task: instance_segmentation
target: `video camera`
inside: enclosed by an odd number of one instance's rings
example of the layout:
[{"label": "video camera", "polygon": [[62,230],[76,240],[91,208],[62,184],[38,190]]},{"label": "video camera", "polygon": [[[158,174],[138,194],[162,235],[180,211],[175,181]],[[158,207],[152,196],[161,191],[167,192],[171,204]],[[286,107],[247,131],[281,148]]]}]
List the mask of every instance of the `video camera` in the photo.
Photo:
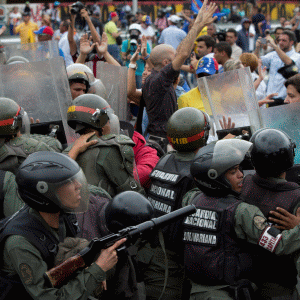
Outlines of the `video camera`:
[{"label": "video camera", "polygon": [[160,8],[162,9],[159,9],[157,14],[158,18],[162,18],[166,15],[167,11],[165,8]]},{"label": "video camera", "polygon": [[85,8],[85,6],[82,2],[78,1],[77,2],[72,4],[71,6],[70,13],[73,15],[78,15],[76,16],[80,15],[80,11]]}]

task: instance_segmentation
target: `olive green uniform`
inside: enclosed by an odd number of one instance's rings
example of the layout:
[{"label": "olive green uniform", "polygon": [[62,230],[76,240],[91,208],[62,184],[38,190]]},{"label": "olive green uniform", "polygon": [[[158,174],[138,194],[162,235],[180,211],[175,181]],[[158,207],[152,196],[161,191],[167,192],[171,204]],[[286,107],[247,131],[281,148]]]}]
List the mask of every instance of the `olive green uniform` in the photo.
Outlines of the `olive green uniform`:
[{"label": "olive green uniform", "polygon": [[[105,280],[105,273],[99,266],[94,263],[77,274],[77,276],[60,288],[45,288],[46,284],[43,275],[47,270],[47,265],[43,259],[40,252],[27,240],[23,236],[13,235],[14,236],[9,236],[5,242],[3,257],[4,262],[3,266],[3,270],[7,272],[11,275],[18,273],[24,286],[33,299],[38,300],[60,299],[81,300],[85,300],[101,282]],[[58,238],[58,231],[50,227],[35,210],[30,209],[30,213],[40,220],[45,227]]]},{"label": "olive green uniform", "polygon": [[[107,191],[112,197],[121,192],[130,190],[143,193],[145,192],[138,182],[136,182],[133,175],[134,157],[133,147],[135,144],[129,137],[122,135],[108,134],[99,138],[94,136],[89,140],[97,140],[98,143],[90,147],[84,152],[78,155],[76,159],[77,162],[82,169],[86,177],[89,184],[100,187]],[[72,145],[63,151],[68,153],[72,149]]]},{"label": "olive green uniform", "polygon": [[[162,235],[160,235],[159,240],[160,246],[155,247],[148,243],[139,249],[137,256],[138,259],[141,264],[146,288],[147,299],[159,299],[162,293],[165,284],[166,282],[166,287],[162,299],[178,300],[182,298],[183,289],[185,280],[182,253],[178,253],[178,249],[164,249]],[[185,161],[192,161],[195,156],[194,152],[181,153],[176,151],[171,151],[175,157],[176,160]],[[165,283],[166,268],[168,268],[167,280]]]},{"label": "olive green uniform", "polygon": [[53,137],[47,135],[37,134],[30,134],[30,138],[32,138],[38,141],[38,142],[42,142],[49,146],[51,148],[56,152],[60,153],[64,150],[63,149],[62,145],[59,140]]},{"label": "olive green uniform", "polygon": [[24,203],[20,197],[18,193],[17,186],[17,184],[15,180],[15,175],[8,171],[5,174],[3,185],[3,194],[4,198],[3,207],[4,216],[6,217],[10,216],[16,212],[22,207],[23,207]]},{"label": "olive green uniform", "polygon": [[15,174],[17,170],[20,165],[26,158],[26,157],[35,152],[42,151],[54,151],[53,149],[43,142],[23,135],[22,136],[13,138],[7,142],[3,143],[3,140],[0,140],[0,170],[10,171]]},{"label": "olive green uniform", "polygon": [[[235,214],[235,232],[238,238],[253,244],[258,244],[264,230],[269,225],[263,214],[258,207],[246,203],[242,203],[237,206]],[[226,290],[227,285],[213,286],[200,285],[192,282],[192,287],[190,300],[221,299],[233,299]],[[291,230],[282,232],[282,237],[277,246],[274,253],[278,255],[288,255],[300,250],[300,224]],[[197,187],[186,194],[183,200],[183,206],[189,205],[199,191]]]}]

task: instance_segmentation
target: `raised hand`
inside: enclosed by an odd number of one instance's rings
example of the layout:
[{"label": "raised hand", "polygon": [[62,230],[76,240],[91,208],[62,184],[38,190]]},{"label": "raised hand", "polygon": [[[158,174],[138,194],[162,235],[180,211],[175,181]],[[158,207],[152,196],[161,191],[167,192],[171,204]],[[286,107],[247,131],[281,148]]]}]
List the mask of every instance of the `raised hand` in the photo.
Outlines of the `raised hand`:
[{"label": "raised hand", "polygon": [[130,60],[131,63],[136,63],[138,59],[139,61],[140,57],[139,54],[141,50],[142,45],[141,47],[140,43],[137,47],[137,48],[135,52],[132,56]]},{"label": "raised hand", "polygon": [[203,4],[200,10],[199,11],[195,21],[195,23],[203,23],[205,26],[210,24],[216,20],[217,18],[218,17],[213,17],[213,15],[217,9],[217,5],[214,3],[210,3],[207,7],[207,4],[208,0],[204,0]]},{"label": "raised hand", "polygon": [[219,122],[222,129],[228,129],[235,128],[235,123],[231,121],[231,116],[230,118],[229,116],[227,121],[225,116],[223,116],[223,122],[220,118]]},{"label": "raised hand", "polygon": [[108,44],[108,40],[107,36],[105,32],[103,32],[100,44],[96,43],[96,49],[98,53],[100,56],[105,54],[107,51]]},{"label": "raised hand", "polygon": [[141,39],[141,53],[142,57],[148,56],[147,55],[147,38],[143,35]]},{"label": "raised hand", "polygon": [[93,45],[90,44],[91,40],[88,39],[88,34],[84,34],[80,39],[80,51],[82,54],[86,54],[86,55],[92,51],[95,45],[95,43],[91,44]]}]

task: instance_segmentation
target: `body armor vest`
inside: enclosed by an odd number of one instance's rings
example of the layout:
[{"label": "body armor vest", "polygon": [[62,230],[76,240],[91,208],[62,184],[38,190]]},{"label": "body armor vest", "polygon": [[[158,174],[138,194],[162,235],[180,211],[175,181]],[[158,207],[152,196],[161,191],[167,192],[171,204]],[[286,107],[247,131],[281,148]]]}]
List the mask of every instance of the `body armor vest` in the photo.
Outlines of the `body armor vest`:
[{"label": "body armor vest", "polygon": [[[151,184],[148,193],[148,198],[155,210],[155,216],[157,217],[171,212],[182,207],[182,199],[186,192],[188,192],[193,186],[193,179],[190,173],[190,166],[194,160],[186,161],[177,160],[173,152],[164,156],[157,164],[150,174]],[[174,247],[178,247],[182,242],[182,220],[164,227],[163,231],[165,243],[166,243],[166,248],[174,251]]]},{"label": "body armor vest", "polygon": [[[88,183],[92,185],[102,187],[112,196],[121,192],[129,190],[140,192],[143,190],[139,183],[136,182],[133,176],[134,156],[133,147],[135,144],[129,137],[122,135],[118,135],[110,134],[97,138],[98,143],[88,148],[88,150],[78,156],[76,160],[79,165],[82,169],[86,177]],[[109,147],[114,147],[118,149],[120,154],[122,158],[121,167],[122,169],[126,170],[128,175],[126,181],[121,185],[115,188],[111,185],[110,180],[104,169],[98,166],[97,162],[101,151],[105,148],[108,150]],[[69,152],[72,147],[68,147],[65,151]],[[118,174],[111,174],[112,177],[118,177]]]},{"label": "body armor vest", "polygon": [[[267,180],[261,178],[257,175],[249,175],[245,177],[243,184],[243,190],[241,196],[244,202],[258,206],[267,219],[271,210],[276,211],[276,207],[281,207],[292,213],[296,205],[300,199],[300,192],[299,185],[289,182],[277,183]],[[278,256],[265,250],[258,246],[249,244],[249,250],[253,258],[253,265],[255,272],[255,276],[253,280],[258,285],[267,281],[275,283],[288,288],[293,288],[297,283],[297,273],[295,263],[292,256]],[[283,269],[288,269],[290,272],[282,272]]]},{"label": "body armor vest", "polygon": [[183,227],[184,234],[183,238],[184,244],[184,257],[187,275],[191,280],[202,285],[210,285],[233,284],[239,280],[244,278],[248,278],[251,273],[251,258],[244,249],[243,243],[237,240],[234,228],[234,217],[237,206],[241,203],[238,199],[231,195],[224,198],[210,197],[200,192],[195,197],[191,203],[196,206],[197,210],[195,214],[189,216],[185,219]]},{"label": "body armor vest", "polygon": [[[59,240],[47,230],[39,220],[29,213],[29,207],[25,206],[11,217],[4,219],[0,222],[1,233],[0,234],[0,253],[2,254],[6,238],[12,235],[19,235],[24,237],[39,250],[45,262],[47,263],[48,269],[51,269],[54,265],[55,256],[57,256]],[[0,300],[4,299],[6,300],[15,299],[22,291],[22,297],[26,300],[31,298],[26,291],[18,275],[9,276],[2,271],[0,273]],[[66,226],[66,236],[75,237],[78,231],[77,220],[74,215],[63,215],[64,222]]]},{"label": "body armor vest", "polygon": [[40,148],[40,143],[34,139],[28,138],[23,136],[11,140],[5,143],[1,143],[0,152],[0,169],[2,170],[9,171],[15,174],[18,168],[23,161],[31,154],[37,151],[47,151],[46,144],[44,149]]}]

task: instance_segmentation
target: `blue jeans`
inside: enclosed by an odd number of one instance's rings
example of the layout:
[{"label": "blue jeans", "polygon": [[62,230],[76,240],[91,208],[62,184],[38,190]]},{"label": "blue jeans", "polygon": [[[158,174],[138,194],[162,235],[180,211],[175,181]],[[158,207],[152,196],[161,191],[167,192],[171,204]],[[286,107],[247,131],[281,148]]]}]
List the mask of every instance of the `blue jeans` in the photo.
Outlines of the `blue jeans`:
[{"label": "blue jeans", "polygon": [[123,64],[120,53],[120,49],[118,45],[114,44],[112,45],[108,45],[108,51],[113,58],[117,60],[120,64],[122,66]]}]

